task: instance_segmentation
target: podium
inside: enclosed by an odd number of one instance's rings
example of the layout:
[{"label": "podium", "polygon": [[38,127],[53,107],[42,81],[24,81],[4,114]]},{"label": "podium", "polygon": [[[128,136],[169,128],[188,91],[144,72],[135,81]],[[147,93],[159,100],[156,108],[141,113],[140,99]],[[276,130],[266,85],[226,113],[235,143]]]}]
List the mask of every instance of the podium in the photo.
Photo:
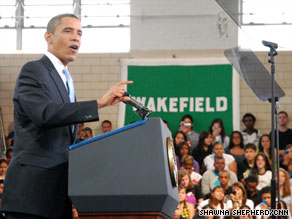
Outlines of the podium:
[{"label": "podium", "polygon": [[142,120],[124,127],[84,141],[74,145],[69,146],[69,184],[68,193],[81,218],[126,218],[130,219],[139,218],[171,218],[179,202],[176,175],[176,166],[171,137],[171,133],[160,118],[152,118],[148,120]]}]

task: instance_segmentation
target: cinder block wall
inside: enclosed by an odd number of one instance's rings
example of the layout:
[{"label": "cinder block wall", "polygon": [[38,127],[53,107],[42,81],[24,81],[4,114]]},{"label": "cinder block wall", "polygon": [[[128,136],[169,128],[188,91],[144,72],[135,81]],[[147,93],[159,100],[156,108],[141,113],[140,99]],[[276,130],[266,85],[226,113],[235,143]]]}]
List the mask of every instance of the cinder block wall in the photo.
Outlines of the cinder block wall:
[{"label": "cinder block wall", "polygon": [[[171,58],[174,56],[177,58],[183,58],[222,57],[222,51],[218,50],[211,50],[207,51],[160,51],[142,52],[120,53],[94,54],[79,54],[77,60],[68,66],[74,80],[77,97],[79,101],[95,99],[102,96],[109,87],[120,80],[121,76],[121,67],[120,60],[127,58],[147,58],[151,59],[160,58]],[[40,58],[41,54],[0,54],[0,106],[2,110],[6,134],[8,134],[9,125],[13,120],[13,105],[12,101],[15,83],[18,74],[22,66],[28,61]],[[241,116],[247,112],[252,112],[257,118],[256,127],[263,133],[268,133],[271,125],[271,107],[269,103],[260,102],[249,89],[241,79],[240,86],[240,112]],[[280,52],[276,59],[276,80],[284,90],[287,96],[280,100],[281,110],[286,110],[292,119],[292,51],[287,52]],[[117,123],[118,105],[110,107],[104,108],[100,110],[100,120],[108,119],[113,122],[113,128],[117,128]],[[85,124],[85,125],[92,128],[95,135],[100,133],[100,122],[94,122]],[[260,52],[256,54],[269,70],[269,68],[267,52]],[[289,126],[292,127],[292,121]]]}]

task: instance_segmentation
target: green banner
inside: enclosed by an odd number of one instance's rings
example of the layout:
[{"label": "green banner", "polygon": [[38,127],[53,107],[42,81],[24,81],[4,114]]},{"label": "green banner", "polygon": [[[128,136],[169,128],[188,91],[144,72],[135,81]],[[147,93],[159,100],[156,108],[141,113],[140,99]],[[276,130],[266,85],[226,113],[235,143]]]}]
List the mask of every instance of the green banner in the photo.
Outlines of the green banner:
[{"label": "green banner", "polygon": [[[160,66],[128,66],[128,80],[134,81],[133,85],[128,86],[128,92],[138,101],[142,103],[152,111],[151,117],[159,117],[168,121],[170,130],[175,133],[179,128],[179,122],[182,116],[186,114],[192,115],[194,119],[194,130],[199,133],[204,130],[208,130],[213,119],[220,118],[223,120],[227,136],[233,131],[232,82],[232,66],[227,64],[221,64],[219,65],[207,65],[185,66],[174,65]],[[128,104],[125,113],[125,125],[141,119]]]}]

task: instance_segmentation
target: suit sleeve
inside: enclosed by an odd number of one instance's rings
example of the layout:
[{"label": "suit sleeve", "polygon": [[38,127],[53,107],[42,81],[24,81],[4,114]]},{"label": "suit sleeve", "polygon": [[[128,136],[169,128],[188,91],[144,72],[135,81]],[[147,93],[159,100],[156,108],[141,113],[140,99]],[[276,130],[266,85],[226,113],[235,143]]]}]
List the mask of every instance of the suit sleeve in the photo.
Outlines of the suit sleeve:
[{"label": "suit sleeve", "polygon": [[36,126],[45,128],[65,126],[85,122],[95,121],[98,120],[98,116],[97,101],[88,101],[72,103],[65,103],[61,101],[56,101],[56,96],[60,95],[58,89],[53,89],[49,87],[50,85],[46,76],[44,72],[44,68],[36,63],[31,62],[25,65],[22,70],[17,81],[15,90],[14,103],[19,111],[17,115],[23,118],[19,119],[24,122],[28,120],[32,121]]}]

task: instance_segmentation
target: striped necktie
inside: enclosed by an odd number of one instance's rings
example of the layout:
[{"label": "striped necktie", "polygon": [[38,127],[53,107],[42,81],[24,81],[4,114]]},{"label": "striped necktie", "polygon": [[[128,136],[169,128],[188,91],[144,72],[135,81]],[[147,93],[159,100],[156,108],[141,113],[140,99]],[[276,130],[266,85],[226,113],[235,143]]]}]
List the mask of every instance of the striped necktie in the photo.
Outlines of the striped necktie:
[{"label": "striped necktie", "polygon": [[63,71],[63,72],[65,75],[66,79],[66,83],[67,87],[70,100],[71,103],[75,102],[75,94],[74,89],[73,80],[67,68],[66,67]]}]

